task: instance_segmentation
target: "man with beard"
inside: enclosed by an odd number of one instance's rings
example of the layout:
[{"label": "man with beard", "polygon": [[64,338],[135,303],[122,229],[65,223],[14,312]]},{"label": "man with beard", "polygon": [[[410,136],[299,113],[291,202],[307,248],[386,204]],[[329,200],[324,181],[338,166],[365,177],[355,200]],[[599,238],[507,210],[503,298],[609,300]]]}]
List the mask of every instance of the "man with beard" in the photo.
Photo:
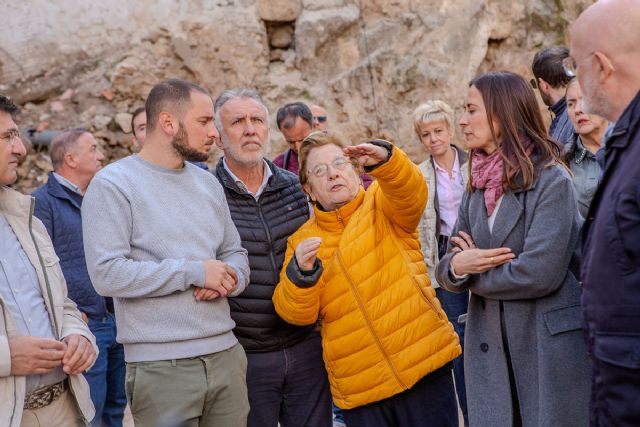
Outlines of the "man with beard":
[{"label": "man with beard", "polygon": [[[147,121],[146,112],[144,107],[138,107],[132,114],[131,124],[133,139],[134,150],[140,151],[144,143],[146,136],[146,127]],[[209,170],[207,164],[203,161],[195,161],[191,163],[205,170]]]},{"label": "man with beard", "polygon": [[605,168],[600,186],[594,197],[584,225],[582,274],[583,288],[583,319],[593,366],[592,381],[591,426],[640,426],[640,168],[637,163],[640,158],[640,44],[640,0],[600,0],[584,11],[576,21],[571,30],[571,57],[564,62],[569,73],[576,73],[583,92],[583,107],[588,113],[597,114],[616,124],[606,145]]},{"label": "man with beard", "polygon": [[152,89],[146,101],[147,137],[139,155],[130,156],[106,167],[91,182],[82,206],[83,229],[88,270],[97,292],[114,298],[119,340],[124,346],[127,365],[125,387],[136,426],[183,425],[194,423],[201,425],[244,426],[249,408],[245,379],[247,363],[245,353],[231,330],[235,325],[229,314],[228,297],[240,294],[248,282],[249,272],[247,256],[230,216],[223,189],[215,177],[188,161],[205,161],[219,136],[213,122],[213,101],[204,89],[192,83],[174,79],[161,82]]},{"label": "man with beard", "polygon": [[572,139],[574,130],[568,116],[565,95],[567,86],[571,78],[565,74],[562,63],[565,58],[569,56],[569,49],[563,46],[550,46],[542,49],[535,54],[532,65],[532,70],[535,77],[532,81],[532,85],[537,88],[544,103],[548,106],[553,118],[549,130],[549,136],[561,144],[565,144]]}]

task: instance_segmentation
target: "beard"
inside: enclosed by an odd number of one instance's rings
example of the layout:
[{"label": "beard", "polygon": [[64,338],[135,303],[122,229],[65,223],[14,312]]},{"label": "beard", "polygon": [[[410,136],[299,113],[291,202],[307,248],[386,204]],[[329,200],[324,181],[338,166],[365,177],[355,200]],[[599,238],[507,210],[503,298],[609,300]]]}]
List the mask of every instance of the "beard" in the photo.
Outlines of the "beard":
[{"label": "beard", "polygon": [[550,107],[554,104],[553,100],[550,95],[546,93],[541,90],[539,90],[540,95],[543,102],[546,106]]},{"label": "beard", "polygon": [[209,159],[209,153],[199,151],[189,146],[189,140],[188,135],[184,127],[182,122],[180,122],[178,131],[171,141],[171,145],[174,150],[184,161],[195,162],[203,162]]}]

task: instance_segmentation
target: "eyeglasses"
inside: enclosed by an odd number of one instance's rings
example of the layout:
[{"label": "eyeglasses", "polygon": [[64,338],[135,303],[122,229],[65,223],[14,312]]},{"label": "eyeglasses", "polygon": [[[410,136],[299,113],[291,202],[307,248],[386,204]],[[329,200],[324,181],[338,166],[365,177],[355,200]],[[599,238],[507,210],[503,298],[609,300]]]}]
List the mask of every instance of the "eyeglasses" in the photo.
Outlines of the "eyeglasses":
[{"label": "eyeglasses", "polygon": [[336,170],[340,171],[344,171],[347,167],[347,166],[351,165],[351,161],[345,157],[339,157],[329,164],[325,163],[321,163],[317,165],[311,170],[309,172],[318,178],[324,177],[327,173],[330,165]]},{"label": "eyeglasses", "polygon": [[533,88],[534,89],[538,89],[537,81],[536,78],[531,78],[529,82],[530,82],[530,84]]},{"label": "eyeglasses", "polygon": [[327,121],[327,116],[315,116],[315,117],[318,121],[319,123],[323,123]]},{"label": "eyeglasses", "polygon": [[[563,59],[562,64],[565,74],[569,77],[576,77],[577,73],[577,61],[572,57],[570,56]],[[596,52],[592,52],[589,56],[594,53]]]},{"label": "eyeglasses", "polygon": [[[562,63],[565,74],[569,77],[577,77],[578,61],[570,56],[563,59]],[[605,61],[606,65],[610,68],[612,72],[615,71],[615,68],[609,59],[609,58],[602,54],[599,55]],[[592,56],[599,52],[593,51],[587,55],[584,59]]]},{"label": "eyeglasses", "polygon": [[12,147],[13,147],[15,143],[19,138],[20,140],[20,134],[18,130],[16,129],[10,129],[0,136],[0,140],[3,141],[7,141],[8,144]]}]

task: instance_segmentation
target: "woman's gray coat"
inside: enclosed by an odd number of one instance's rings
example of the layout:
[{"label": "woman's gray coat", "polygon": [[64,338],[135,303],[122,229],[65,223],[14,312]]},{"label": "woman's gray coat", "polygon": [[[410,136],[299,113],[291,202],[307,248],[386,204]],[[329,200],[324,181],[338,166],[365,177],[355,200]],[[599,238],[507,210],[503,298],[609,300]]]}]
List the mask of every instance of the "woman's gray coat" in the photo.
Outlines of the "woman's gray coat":
[{"label": "woman's gray coat", "polygon": [[523,426],[587,426],[590,385],[590,371],[585,344],[581,328],[580,284],[568,268],[578,239],[580,223],[572,180],[566,170],[559,166],[551,166],[542,170],[538,179],[529,190],[504,193],[491,233],[488,226],[488,219],[482,191],[466,192],[461,203],[457,225],[452,235],[462,230],[470,234],[479,249],[510,247],[516,257],[513,261],[480,274],[474,274],[457,281],[449,274],[451,258],[456,254],[448,253],[437,266],[437,281],[447,290],[458,292],[469,289],[471,294],[466,327],[464,356],[469,418],[471,427],[498,426],[512,427],[512,402],[505,349],[509,352],[514,374]]}]

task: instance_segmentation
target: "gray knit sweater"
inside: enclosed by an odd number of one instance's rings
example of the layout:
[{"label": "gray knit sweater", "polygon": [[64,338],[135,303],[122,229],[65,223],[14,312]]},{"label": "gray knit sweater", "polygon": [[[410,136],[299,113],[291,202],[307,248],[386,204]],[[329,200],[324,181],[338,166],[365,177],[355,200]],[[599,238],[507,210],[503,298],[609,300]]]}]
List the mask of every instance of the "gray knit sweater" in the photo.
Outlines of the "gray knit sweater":
[{"label": "gray knit sweater", "polygon": [[230,216],[223,189],[213,175],[189,163],[181,170],[166,169],[142,160],[139,156],[130,156],[108,166],[97,174],[90,184],[82,205],[83,235],[87,265],[93,285],[101,295],[113,297],[118,330],[117,340],[125,345],[125,359],[129,362],[163,360],[193,357],[225,350],[238,342],[232,332],[234,325],[226,298],[197,302],[193,294],[194,287],[203,287],[205,278],[203,260],[218,259],[230,264],[237,272],[238,286],[233,296],[240,294],[248,282],[249,270],[246,250],[241,247],[240,238]]}]

